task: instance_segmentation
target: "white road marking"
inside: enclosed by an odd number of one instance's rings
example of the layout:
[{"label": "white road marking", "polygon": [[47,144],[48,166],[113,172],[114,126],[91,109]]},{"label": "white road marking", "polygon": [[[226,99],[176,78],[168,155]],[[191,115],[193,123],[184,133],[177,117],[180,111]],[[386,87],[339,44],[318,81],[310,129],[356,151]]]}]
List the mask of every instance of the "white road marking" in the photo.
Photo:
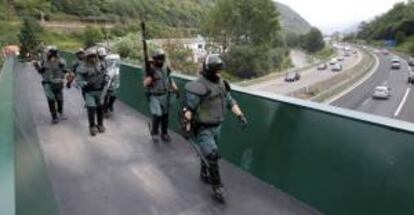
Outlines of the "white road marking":
[{"label": "white road marking", "polygon": [[360,105],[363,106],[364,106],[369,103],[370,99],[370,98],[366,100]]},{"label": "white road marking", "polygon": [[406,92],[399,106],[398,107],[398,108],[394,114],[394,117],[397,117],[400,113],[404,105],[411,90],[411,88],[407,88]]}]

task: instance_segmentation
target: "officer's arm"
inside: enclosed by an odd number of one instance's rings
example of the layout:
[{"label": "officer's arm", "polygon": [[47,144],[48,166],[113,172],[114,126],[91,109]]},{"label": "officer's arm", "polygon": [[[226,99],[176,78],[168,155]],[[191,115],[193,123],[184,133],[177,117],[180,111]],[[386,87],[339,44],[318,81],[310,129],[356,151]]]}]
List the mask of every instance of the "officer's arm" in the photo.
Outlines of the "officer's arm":
[{"label": "officer's arm", "polygon": [[150,76],[145,76],[143,82],[144,87],[148,87],[147,88],[151,86],[153,82],[153,78]]},{"label": "officer's arm", "polygon": [[240,123],[242,127],[242,128],[246,128],[248,126],[248,122],[243,112],[238,104],[235,99],[231,96],[230,92],[228,92],[226,98],[228,107],[230,108],[233,113],[236,116]]},{"label": "officer's arm", "polygon": [[186,95],[185,101],[186,105],[186,109],[184,113],[184,117],[188,120],[191,121],[193,118],[193,113],[198,107],[200,105],[201,99],[200,97],[192,93],[187,92]]},{"label": "officer's arm", "polygon": [[230,93],[228,93],[226,97],[226,100],[228,108],[237,116],[239,116],[243,115],[243,112],[242,112],[240,107],[234,98],[232,97]]}]

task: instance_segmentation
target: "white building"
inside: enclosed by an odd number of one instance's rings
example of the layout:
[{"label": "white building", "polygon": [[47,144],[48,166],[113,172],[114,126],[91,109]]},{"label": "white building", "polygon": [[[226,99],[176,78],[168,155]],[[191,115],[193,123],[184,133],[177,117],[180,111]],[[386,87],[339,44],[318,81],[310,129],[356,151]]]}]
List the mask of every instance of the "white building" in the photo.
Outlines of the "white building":
[{"label": "white building", "polygon": [[183,47],[192,51],[192,59],[188,59],[195,63],[200,63],[204,59],[207,54],[206,46],[207,44],[207,40],[203,37],[200,35],[196,36],[198,37],[192,38],[188,38],[166,39],[153,39],[148,42],[155,44],[157,46],[164,47],[170,45],[178,45]]}]

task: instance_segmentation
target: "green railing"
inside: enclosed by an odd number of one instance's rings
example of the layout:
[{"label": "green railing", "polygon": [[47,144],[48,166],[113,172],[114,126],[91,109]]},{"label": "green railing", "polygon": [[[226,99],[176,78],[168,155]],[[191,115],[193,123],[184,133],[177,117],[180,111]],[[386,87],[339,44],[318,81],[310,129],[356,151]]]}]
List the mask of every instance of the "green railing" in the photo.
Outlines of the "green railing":
[{"label": "green railing", "polygon": [[[14,123],[14,147],[15,153],[16,199],[16,215],[32,215],[36,214],[47,215],[55,215],[59,214],[58,204],[55,198],[50,177],[47,171],[46,165],[43,157],[36,126],[33,119],[36,113],[32,113],[30,106],[31,95],[23,88],[18,86],[28,80],[21,80],[22,74],[14,78],[14,96],[13,101]],[[22,68],[30,65],[20,63],[15,66],[14,73],[23,72]]]},{"label": "green railing", "polygon": [[12,70],[14,63],[14,59],[10,58],[4,62],[3,67],[0,73],[0,214],[10,215],[15,214],[15,193],[14,156],[14,149],[13,145],[14,141],[13,130],[13,119],[12,90]]}]

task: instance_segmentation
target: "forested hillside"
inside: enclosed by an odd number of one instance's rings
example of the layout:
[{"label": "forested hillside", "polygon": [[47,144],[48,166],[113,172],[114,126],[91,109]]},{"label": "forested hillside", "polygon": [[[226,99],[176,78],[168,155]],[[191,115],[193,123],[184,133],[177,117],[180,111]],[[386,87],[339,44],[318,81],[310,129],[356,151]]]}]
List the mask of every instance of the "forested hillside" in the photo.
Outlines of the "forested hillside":
[{"label": "forested hillside", "polygon": [[45,13],[46,17],[50,19],[78,18],[82,20],[97,21],[108,21],[113,22],[134,20],[143,18],[172,26],[192,27],[197,26],[205,13],[205,8],[210,4],[211,0],[148,0],[9,0],[16,10],[20,13],[28,13],[37,16],[41,13]]},{"label": "forested hillside", "polygon": [[361,24],[360,29],[358,36],[360,39],[371,40],[395,40],[400,48],[410,52],[414,55],[414,2],[411,0],[405,3],[399,3],[395,5],[392,9],[385,14],[376,18],[371,22],[368,23],[364,22]]}]

